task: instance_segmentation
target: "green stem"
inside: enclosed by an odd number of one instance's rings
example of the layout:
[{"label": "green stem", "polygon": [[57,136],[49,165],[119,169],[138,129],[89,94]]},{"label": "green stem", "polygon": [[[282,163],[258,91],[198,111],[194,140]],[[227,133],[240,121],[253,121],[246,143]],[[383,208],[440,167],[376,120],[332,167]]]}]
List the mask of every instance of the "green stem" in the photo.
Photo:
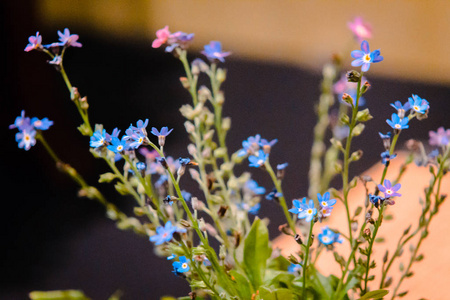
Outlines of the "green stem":
[{"label": "green stem", "polygon": [[309,252],[312,242],[312,232],[314,224],[314,219],[312,219],[310,223],[310,227],[309,231],[308,238],[306,246],[305,254],[303,262],[302,271],[303,269],[303,276],[302,281],[303,283],[302,288],[303,286],[302,293],[302,299],[306,299],[306,280],[307,266],[309,258]]},{"label": "green stem", "polygon": [[294,221],[289,212],[288,209],[284,195],[284,194],[281,187],[281,182],[276,176],[270,164],[269,159],[270,158],[267,158],[264,164],[266,170],[269,174],[274,184],[277,191],[277,192],[281,193],[281,196],[279,197],[279,201],[288,224],[294,235],[296,234],[296,230]]}]

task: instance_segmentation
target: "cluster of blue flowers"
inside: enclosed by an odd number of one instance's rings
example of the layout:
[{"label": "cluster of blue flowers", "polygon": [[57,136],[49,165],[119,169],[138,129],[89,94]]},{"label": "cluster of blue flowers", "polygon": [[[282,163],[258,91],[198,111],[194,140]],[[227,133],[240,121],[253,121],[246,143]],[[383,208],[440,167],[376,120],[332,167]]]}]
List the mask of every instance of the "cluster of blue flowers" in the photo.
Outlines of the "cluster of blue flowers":
[{"label": "cluster of blue flowers", "polygon": [[328,226],[326,226],[322,228],[322,232],[318,235],[318,238],[319,242],[327,246],[330,245],[332,245],[334,243],[338,243],[342,244],[343,242],[343,240],[341,236],[340,238],[340,233],[336,233],[328,228]]},{"label": "cluster of blue flowers", "polygon": [[336,203],[336,199],[330,199],[330,194],[331,193],[327,192],[323,194],[323,196],[319,193],[317,194],[319,205],[319,210],[315,207],[313,199],[309,199],[308,203],[305,196],[302,200],[293,200],[293,204],[294,208],[290,209],[289,212],[296,214],[298,214],[298,219],[305,219],[306,222],[310,222],[319,211],[319,218],[322,219],[331,215],[331,212],[335,203]]},{"label": "cluster of blue flowers", "polygon": [[[98,149],[106,145],[107,149],[115,153],[121,153],[127,150],[136,150],[142,145],[146,145],[150,144],[147,134],[146,128],[148,124],[148,118],[145,121],[139,120],[135,126],[131,125],[125,132],[125,134],[120,140],[119,138],[120,130],[116,128],[113,130],[112,134],[108,134],[105,129],[94,132],[90,139],[90,147]],[[159,145],[163,148],[166,136],[170,134],[173,129],[169,130],[167,127],[163,127],[160,131],[153,127],[152,128],[151,133],[158,137]]]},{"label": "cluster of blue flowers", "polygon": [[30,118],[25,116],[25,112],[26,111],[22,110],[21,115],[16,118],[14,124],[9,125],[9,129],[14,129],[16,128],[20,131],[16,134],[15,138],[18,143],[18,147],[23,149],[28,150],[36,144],[36,130],[47,130],[53,125],[53,121],[51,121],[47,118],[39,119],[36,117]]}]

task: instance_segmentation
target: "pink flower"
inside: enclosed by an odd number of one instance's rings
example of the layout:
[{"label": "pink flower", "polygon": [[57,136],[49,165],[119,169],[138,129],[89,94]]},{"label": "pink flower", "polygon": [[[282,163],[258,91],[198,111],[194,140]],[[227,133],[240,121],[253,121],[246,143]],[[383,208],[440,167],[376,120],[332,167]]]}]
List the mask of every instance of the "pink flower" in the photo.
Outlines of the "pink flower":
[{"label": "pink flower", "polygon": [[444,146],[448,145],[450,138],[450,129],[445,130],[444,127],[440,127],[436,132],[432,131],[429,131],[429,138],[430,136],[429,143],[430,145],[439,146]]},{"label": "pink flower", "polygon": [[24,50],[24,51],[28,52],[35,49],[42,49],[42,36],[39,35],[39,32],[36,32],[36,36],[30,36],[28,40],[29,40],[29,43]]},{"label": "pink flower", "polygon": [[354,34],[360,43],[361,42],[366,39],[372,37],[372,31],[370,25],[366,23],[363,23],[363,21],[361,17],[356,17],[353,22],[348,22],[347,24],[349,28]]},{"label": "pink flower", "polygon": [[152,46],[154,48],[158,48],[162,45],[166,43],[171,34],[168,28],[168,26],[165,26],[163,29],[157,30],[156,34],[157,38],[153,41]]},{"label": "pink flower", "polygon": [[61,45],[67,47],[71,46],[74,47],[82,47],[82,44],[78,42],[77,41],[79,37],[77,34],[72,34],[71,36],[69,29],[67,28],[65,28],[63,33],[60,31],[58,31],[59,39],[61,41]]}]

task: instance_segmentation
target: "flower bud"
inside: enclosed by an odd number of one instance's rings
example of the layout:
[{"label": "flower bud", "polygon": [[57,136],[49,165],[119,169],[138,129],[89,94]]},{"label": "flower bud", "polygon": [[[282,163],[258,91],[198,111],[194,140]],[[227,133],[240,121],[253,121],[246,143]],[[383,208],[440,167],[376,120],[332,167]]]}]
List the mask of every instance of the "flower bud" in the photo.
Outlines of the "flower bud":
[{"label": "flower bud", "polygon": [[180,77],[180,81],[182,85],[185,89],[189,89],[190,88],[190,84],[187,78],[185,77]]},{"label": "flower bud", "polygon": [[358,82],[360,80],[361,76],[362,75],[358,72],[354,70],[350,71],[346,73],[346,77],[349,83],[350,82]]}]

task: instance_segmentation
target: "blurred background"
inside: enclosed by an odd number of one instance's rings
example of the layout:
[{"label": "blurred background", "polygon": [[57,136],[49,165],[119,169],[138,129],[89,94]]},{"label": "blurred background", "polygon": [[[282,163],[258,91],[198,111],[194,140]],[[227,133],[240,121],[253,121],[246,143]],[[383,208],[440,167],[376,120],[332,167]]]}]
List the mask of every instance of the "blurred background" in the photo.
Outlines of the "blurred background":
[{"label": "blurred background", "polygon": [[[150,47],[156,31],[168,24],[170,30],[196,33],[190,52],[191,58],[202,57],[199,51],[211,40],[221,40],[224,50],[234,52],[227,60],[228,78],[224,86],[226,101],[223,115],[232,117],[232,128],[227,140],[231,151],[238,151],[244,138],[257,133],[268,139],[279,139],[270,156],[273,163],[290,162],[284,187],[287,200],[307,195],[308,158],[315,119],[314,104],[319,96],[322,67],[336,54],[343,55],[345,68],[350,68],[350,51],[359,48],[346,24],[359,15],[373,27],[373,38],[369,40],[372,50],[379,49],[386,60],[371,67],[366,75],[373,86],[365,97],[374,118],[362,137],[355,140],[355,147],[364,150],[364,159],[354,165],[353,174],[360,173],[379,160],[379,155],[383,148],[377,133],[389,130],[385,121],[394,112],[388,105],[397,100],[405,102],[414,92],[431,103],[430,118],[419,123],[415,121],[402,135],[403,142],[412,137],[427,140],[429,130],[450,126],[448,115],[450,94],[450,60],[448,54],[450,47],[450,3],[443,1],[320,1],[192,1],[22,0],[2,2],[1,30],[5,59],[1,60],[3,73],[0,118],[4,158],[1,163],[3,186],[1,229],[2,233],[0,299],[26,299],[30,290],[81,289],[94,299],[104,299],[120,288],[124,293],[123,299],[156,299],[165,294],[181,296],[189,292],[188,284],[171,274],[171,263],[154,256],[152,245],[147,239],[116,229],[114,223],[105,217],[103,207],[95,202],[76,196],[77,188],[71,180],[57,171],[40,144],[27,152],[18,148],[14,139],[15,131],[7,129],[24,108],[28,116],[47,117],[55,122],[45,136],[61,159],[75,167],[89,183],[100,188],[107,198],[127,212],[132,212],[132,200],[118,196],[110,186],[98,183],[97,174],[108,171],[101,161],[97,161],[88,153],[89,139],[80,135],[76,129],[81,122],[60,76],[47,62],[47,56],[39,52],[24,53],[29,37],[39,31],[45,44],[57,41],[57,31],[68,27],[73,34],[79,34],[83,48],[68,49],[64,62],[68,76],[83,96],[89,96],[91,123],[102,123],[108,131],[118,127],[123,130],[140,119],[149,119],[149,126],[175,128],[166,144],[165,150],[175,158],[187,155],[186,147],[189,141],[184,133],[183,119],[178,110],[181,105],[190,102],[189,95],[178,82],[184,71],[179,61],[162,50]],[[259,215],[271,218],[270,235],[275,238],[283,218],[275,203],[264,201]],[[272,188],[266,174],[255,169],[256,180],[268,190]],[[192,186],[193,196],[199,192]]]}]

